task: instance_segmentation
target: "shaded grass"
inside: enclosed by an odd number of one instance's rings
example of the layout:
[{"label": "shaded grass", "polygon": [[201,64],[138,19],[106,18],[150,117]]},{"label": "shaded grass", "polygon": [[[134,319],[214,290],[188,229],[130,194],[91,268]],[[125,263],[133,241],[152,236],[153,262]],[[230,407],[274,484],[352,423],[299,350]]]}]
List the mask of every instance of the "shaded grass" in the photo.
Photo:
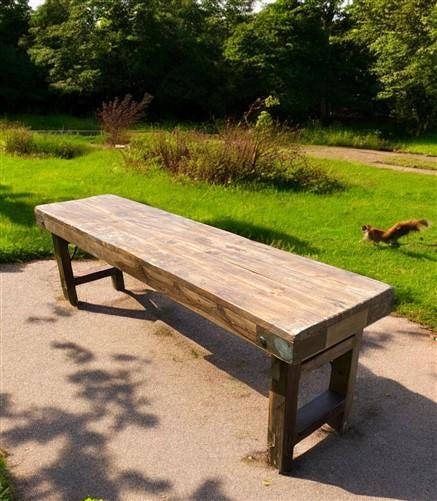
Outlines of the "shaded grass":
[{"label": "shaded grass", "polygon": [[34,130],[99,130],[99,124],[96,116],[80,117],[59,113],[54,113],[43,115],[33,114],[6,114],[0,117],[0,122],[6,120],[20,123]]},{"label": "shaded grass", "polygon": [[77,198],[106,193],[113,193],[230,230],[260,241],[387,282],[395,287],[398,312],[414,320],[437,327],[437,307],[435,301],[435,277],[437,273],[437,225],[422,233],[411,235],[404,240],[407,244],[399,248],[377,247],[362,241],[360,228],[363,223],[386,228],[401,219],[422,218],[437,222],[437,208],[435,202],[437,179],[413,173],[404,173],[368,167],[359,164],[342,161],[319,161],[323,166],[331,169],[348,187],[345,191],[330,195],[317,195],[309,193],[284,191],[271,188],[236,186],[226,187],[186,181],[175,181],[166,173],[153,168],[146,175],[124,170],[120,154],[116,150],[95,150],[87,155],[69,161],[51,158],[43,159],[21,158],[0,154],[2,185],[0,191],[0,261],[22,261],[52,255],[51,239],[48,234],[34,225],[33,207],[38,204]]}]

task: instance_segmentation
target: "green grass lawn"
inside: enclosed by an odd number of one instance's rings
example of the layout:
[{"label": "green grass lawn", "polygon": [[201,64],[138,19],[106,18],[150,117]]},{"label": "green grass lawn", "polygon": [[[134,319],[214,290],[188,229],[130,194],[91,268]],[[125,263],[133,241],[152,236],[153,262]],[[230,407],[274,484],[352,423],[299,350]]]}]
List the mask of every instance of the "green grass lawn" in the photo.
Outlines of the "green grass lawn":
[{"label": "green grass lawn", "polygon": [[347,190],[330,195],[319,195],[281,191],[269,188],[255,190],[247,187],[222,187],[184,181],[176,181],[160,171],[154,171],[144,176],[125,169],[120,152],[94,147],[90,152],[73,160],[24,158],[0,154],[1,177],[0,198],[0,260],[4,262],[23,261],[52,255],[51,240],[48,234],[35,226],[33,211],[34,205],[106,193],[114,193],[235,232],[260,241],[387,282],[395,287],[398,312],[422,323],[437,327],[437,307],[435,299],[437,271],[437,231],[436,226],[422,233],[409,236],[400,248],[377,247],[362,241],[360,229],[363,223],[386,227],[399,220],[413,218],[425,218],[437,222],[437,207],[435,201],[437,178],[413,173],[402,173],[340,161],[318,161],[328,167],[348,185]]}]

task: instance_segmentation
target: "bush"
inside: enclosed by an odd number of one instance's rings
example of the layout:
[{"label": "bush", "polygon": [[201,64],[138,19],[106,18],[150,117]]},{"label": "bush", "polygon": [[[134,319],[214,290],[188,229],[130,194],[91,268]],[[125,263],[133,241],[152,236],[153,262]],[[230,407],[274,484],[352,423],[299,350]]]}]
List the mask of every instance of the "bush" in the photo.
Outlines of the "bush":
[{"label": "bush", "polygon": [[4,136],[4,148],[7,153],[11,153],[23,155],[32,155],[35,151],[35,145],[33,139],[33,133],[27,129],[23,127],[19,128],[5,129]]},{"label": "bush", "polygon": [[67,159],[71,159],[84,154],[87,150],[86,145],[74,142],[64,137],[33,133],[29,130],[23,127],[15,127],[17,128],[5,129],[3,134],[4,144],[4,150],[8,153],[21,155],[52,156]]},{"label": "bush", "polygon": [[157,165],[173,175],[184,176],[196,180],[225,185],[242,182],[255,182],[272,185],[282,188],[301,189],[318,193],[325,193],[341,188],[340,183],[328,175],[325,171],[308,164],[298,145],[294,144],[286,148],[282,147],[283,140],[281,133],[233,126],[226,126],[217,136],[210,136],[201,133],[176,130],[169,132],[162,131],[145,138],[134,139],[125,156],[127,163],[141,170],[148,169],[153,165]]},{"label": "bush", "polygon": [[140,120],[144,114],[145,110],[153,98],[150,94],[145,94],[142,100],[138,102],[134,101],[131,95],[128,94],[121,100],[117,97],[112,101],[102,103],[102,108],[96,113],[99,119],[103,130],[107,135],[108,141],[110,145],[123,144],[128,142],[127,130]]}]

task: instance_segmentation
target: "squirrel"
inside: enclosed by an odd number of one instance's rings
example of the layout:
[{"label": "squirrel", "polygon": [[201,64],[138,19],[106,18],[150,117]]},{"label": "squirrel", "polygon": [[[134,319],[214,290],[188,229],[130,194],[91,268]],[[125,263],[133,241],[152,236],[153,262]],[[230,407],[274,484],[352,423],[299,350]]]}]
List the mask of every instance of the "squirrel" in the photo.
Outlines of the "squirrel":
[{"label": "squirrel", "polygon": [[364,239],[371,241],[377,244],[381,242],[394,245],[398,244],[398,239],[408,234],[413,231],[419,231],[423,228],[429,227],[430,225],[428,221],[424,219],[418,220],[409,220],[396,223],[387,230],[383,230],[375,228],[370,225],[363,225],[362,230],[364,235]]}]

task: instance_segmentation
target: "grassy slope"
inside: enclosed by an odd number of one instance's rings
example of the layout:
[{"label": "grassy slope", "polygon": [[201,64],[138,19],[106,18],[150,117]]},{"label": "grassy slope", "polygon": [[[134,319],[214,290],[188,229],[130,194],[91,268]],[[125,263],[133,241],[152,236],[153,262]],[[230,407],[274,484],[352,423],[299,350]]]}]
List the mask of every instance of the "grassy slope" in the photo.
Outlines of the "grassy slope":
[{"label": "grassy slope", "polygon": [[51,242],[49,236],[34,225],[33,207],[37,204],[75,198],[104,193],[113,193],[134,199],[251,237],[332,264],[385,281],[395,286],[398,300],[398,311],[418,321],[437,327],[437,311],[435,302],[436,248],[429,245],[437,242],[437,228],[432,228],[421,235],[412,235],[405,240],[410,244],[395,249],[382,246],[378,248],[361,241],[360,226],[365,223],[387,226],[398,220],[416,217],[425,217],[436,222],[437,210],[435,203],[437,179],[432,177],[377,169],[341,161],[324,161],[323,164],[332,168],[351,186],[343,193],[327,196],[275,191],[267,189],[256,191],[236,187],[232,188],[175,182],[157,171],[145,177],[123,169],[119,151],[97,150],[73,160],[19,158],[0,154],[1,177],[0,196],[0,261],[24,260],[51,255]]}]

